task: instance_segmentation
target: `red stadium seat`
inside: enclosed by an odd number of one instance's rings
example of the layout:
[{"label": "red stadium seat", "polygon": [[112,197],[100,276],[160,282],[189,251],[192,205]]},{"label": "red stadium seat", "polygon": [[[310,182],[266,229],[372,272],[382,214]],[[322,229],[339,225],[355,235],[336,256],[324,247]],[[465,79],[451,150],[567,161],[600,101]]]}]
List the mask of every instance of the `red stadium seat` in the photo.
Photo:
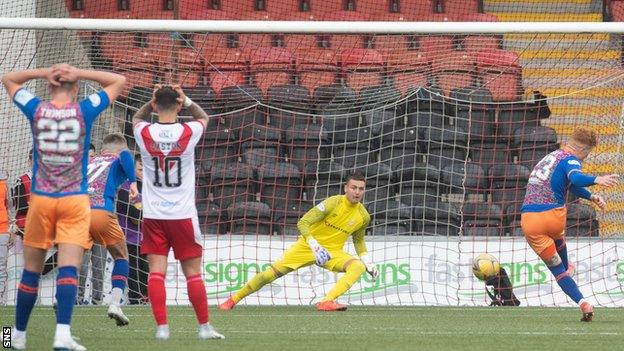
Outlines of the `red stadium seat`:
[{"label": "red stadium seat", "polygon": [[461,16],[460,21],[473,22],[499,22],[499,18],[495,15],[486,13],[469,13]]},{"label": "red stadium seat", "polygon": [[[364,48],[364,40],[362,35],[349,35],[341,34],[339,35],[333,35],[329,36],[329,47],[335,50],[340,50],[356,48]],[[356,21],[367,21],[369,17],[359,12],[353,11],[335,11],[333,12],[327,12],[323,14],[322,19],[324,21],[347,21],[351,22]]]},{"label": "red stadium seat", "polygon": [[284,37],[284,46],[294,52],[301,51],[318,50],[319,48],[317,35],[293,34],[285,34]]},{"label": "red stadium seat", "polygon": [[372,17],[376,15],[380,16],[380,17],[390,12],[390,4],[393,0],[356,0],[356,9],[357,11],[368,15]]},{"label": "red stadium seat", "polygon": [[218,96],[223,88],[232,86],[243,85],[247,83],[247,58],[242,51],[235,49],[218,49],[206,47],[203,52],[203,57],[205,61],[206,74],[208,78],[209,84]]},{"label": "red stadium seat", "polygon": [[611,1],[611,12],[613,19],[613,21],[620,22],[624,21],[624,1]]},{"label": "red stadium seat", "polygon": [[461,17],[460,15],[456,14],[434,13],[430,13],[432,14],[425,14],[416,18],[417,21],[426,22],[449,22],[458,21]]},{"label": "red stadium seat", "polygon": [[476,61],[478,74],[484,87],[491,91],[493,101],[513,101],[517,100],[522,91],[521,74],[521,69],[518,56],[515,52],[498,49],[492,49],[490,50],[484,50],[478,53]]},{"label": "red stadium seat", "polygon": [[330,85],[336,82],[338,70],[337,62],[338,58],[336,57],[335,52],[330,50],[318,49],[319,50],[298,51],[296,68],[299,81],[299,85],[304,86],[313,94],[316,88],[320,86]]},{"label": "red stadium seat", "polygon": [[147,87],[152,88],[159,73],[144,67],[131,70],[121,69],[117,67],[113,66],[114,72],[124,75],[126,78],[126,84],[123,91],[120,95],[126,97],[131,89],[135,87]]},{"label": "red stadium seat", "polygon": [[373,49],[350,49],[341,51],[340,62],[346,80],[346,84],[355,90],[356,94],[364,87],[381,85],[382,81],[382,74],[384,67],[384,58],[379,52]]},{"label": "red stadium seat", "polygon": [[137,34],[125,33],[108,33],[101,36],[101,52],[104,58],[110,60],[113,65],[120,69],[129,69],[141,67],[145,65],[151,65],[155,63],[156,59],[153,55],[147,48],[147,38]]},{"label": "red stadium seat", "polygon": [[470,14],[479,12],[478,1],[476,0],[443,0],[443,12],[447,14],[460,15]]},{"label": "red stadium seat", "polygon": [[221,6],[221,10],[226,12],[230,18],[235,19],[242,19],[241,14],[253,11],[255,10],[255,0],[227,0],[220,2]]},{"label": "red stadium seat", "polygon": [[384,55],[389,54],[396,52],[404,51],[408,50],[409,37],[404,35],[387,35],[381,34],[373,37],[374,48],[379,51]]},{"label": "red stadium seat", "polygon": [[390,56],[386,55],[385,58],[388,68],[388,74],[394,79],[395,87],[400,91],[403,96],[411,89],[415,88],[428,86],[428,76],[430,73],[430,61],[422,52],[414,51],[407,51],[396,55]]},{"label": "red stadium seat", "polygon": [[256,34],[242,33],[238,35],[238,48],[243,51],[249,54],[256,50],[256,49],[274,46],[273,43],[274,34],[270,33]]},{"label": "red stadium seat", "polygon": [[333,12],[334,11],[344,11],[344,5],[343,1],[329,0],[310,0],[310,10],[316,17],[320,18],[322,14],[329,11]]},{"label": "red stadium seat", "polygon": [[[477,52],[486,49],[497,49],[501,47],[502,41],[502,36],[498,35],[469,35],[464,38],[463,45],[465,50],[473,52]],[[461,17],[460,21],[473,22],[498,22],[499,20],[497,16],[491,14],[481,13],[469,13],[471,14],[466,14]]]},{"label": "red stadium seat", "polygon": [[452,36],[438,35],[425,35],[416,37],[417,41],[416,45],[420,51],[424,53],[427,57],[432,58],[448,55],[452,52],[454,47],[453,40]]},{"label": "red stadium seat", "polygon": [[129,5],[130,18],[139,19],[173,19],[173,8],[169,9],[164,9],[165,2],[161,0],[127,0]]},{"label": "red stadium seat", "polygon": [[73,17],[83,18],[130,18],[130,13],[127,11],[119,11],[117,1],[86,0],[83,0],[83,10],[79,11],[72,11],[72,0],[66,0],[67,6],[70,11],[70,15]]},{"label": "red stadium seat", "polygon": [[441,88],[447,97],[453,89],[475,86],[475,67],[474,58],[472,54],[465,52],[453,51],[448,54],[443,56],[439,56],[432,60],[432,72],[436,77],[437,86]]},{"label": "red stadium seat", "polygon": [[204,8],[197,8],[190,6],[186,7],[182,7],[182,4],[180,4],[180,8],[179,15],[180,19],[189,20],[226,20],[230,19],[226,12],[221,10],[216,10]]},{"label": "red stadium seat", "polygon": [[404,14],[417,16],[427,14],[433,14],[434,12],[435,1],[431,0],[400,0],[400,12]]},{"label": "red stadium seat", "polygon": [[259,48],[252,52],[250,56],[250,72],[253,82],[262,92],[265,97],[271,86],[291,84],[294,70],[294,56],[290,50],[283,48],[274,47],[272,48]]}]

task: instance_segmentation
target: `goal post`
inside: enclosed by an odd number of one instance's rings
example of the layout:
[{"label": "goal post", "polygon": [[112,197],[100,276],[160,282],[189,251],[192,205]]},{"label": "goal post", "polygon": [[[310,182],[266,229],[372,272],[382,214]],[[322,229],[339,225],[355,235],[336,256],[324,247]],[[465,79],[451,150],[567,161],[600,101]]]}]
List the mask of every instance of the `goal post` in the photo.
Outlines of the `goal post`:
[{"label": "goal post", "polygon": [[[610,38],[624,32],[623,23],[581,22],[471,22],[217,21],[26,18],[0,17],[0,72],[66,62],[80,67],[115,71],[129,78],[124,93],[93,127],[93,142],[99,151],[102,137],[111,132],[123,132],[136,153],[128,118],[150,99],[154,83],[181,84],[190,97],[210,113],[211,121],[196,151],[196,199],[204,241],[204,275],[211,303],[220,302],[280,256],[298,236],[296,222],[306,211],[326,197],[341,193],[345,175],[357,170],[366,174],[367,190],[363,201],[372,216],[365,241],[382,274],[376,283],[366,275],[342,298],[354,305],[488,305],[482,282],[471,276],[471,260],[480,253],[494,254],[508,272],[522,305],[569,306],[571,302],[556,288],[549,272],[526,243],[519,227],[519,211],[530,170],[544,155],[566,143],[574,128],[586,125],[600,133],[600,145],[584,165],[584,171],[595,174],[623,173],[622,151],[624,87],[620,42]],[[597,189],[609,202],[603,213],[582,200],[570,198],[567,221],[568,254],[576,266],[580,290],[599,306],[616,306],[622,297],[624,208],[621,187]],[[311,304],[331,289],[337,275],[314,266],[292,273],[244,300],[244,304]],[[12,182],[28,169],[27,156],[32,144],[28,125],[3,91],[0,96],[0,169],[8,171]],[[168,271],[167,296],[169,304],[187,304],[184,276],[173,262]],[[10,250],[6,301],[13,305],[22,265],[19,244]],[[54,293],[54,271],[41,282],[41,303],[51,304]],[[28,88],[46,98],[45,83],[35,81]],[[86,81],[80,88],[83,97],[99,88]],[[104,275],[104,301],[111,277]],[[347,251],[356,253],[348,239]]]}]

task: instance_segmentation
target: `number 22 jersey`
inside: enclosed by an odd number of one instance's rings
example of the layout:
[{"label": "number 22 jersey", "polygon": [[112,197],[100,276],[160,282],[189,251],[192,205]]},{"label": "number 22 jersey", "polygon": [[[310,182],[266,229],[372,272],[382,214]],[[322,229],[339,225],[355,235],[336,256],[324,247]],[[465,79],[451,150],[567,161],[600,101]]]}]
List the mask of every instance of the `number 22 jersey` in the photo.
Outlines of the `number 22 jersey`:
[{"label": "number 22 jersey", "polygon": [[134,129],[135,140],[141,151],[141,158],[143,166],[143,187],[142,191],[143,203],[143,217],[153,219],[182,219],[193,218],[197,216],[197,212],[195,204],[195,147],[204,132],[204,126],[199,122],[194,121],[185,123],[155,123],[139,122]]},{"label": "number 22 jersey", "polygon": [[31,125],[34,147],[33,155],[32,192],[36,194],[57,197],[87,193],[87,180],[88,150],[90,143],[92,125],[96,119],[108,106],[110,102],[107,94],[104,90],[90,96],[78,103],[72,102],[58,107],[49,102],[44,102],[27,90],[23,88],[17,91],[13,99],[15,103],[26,116]]}]

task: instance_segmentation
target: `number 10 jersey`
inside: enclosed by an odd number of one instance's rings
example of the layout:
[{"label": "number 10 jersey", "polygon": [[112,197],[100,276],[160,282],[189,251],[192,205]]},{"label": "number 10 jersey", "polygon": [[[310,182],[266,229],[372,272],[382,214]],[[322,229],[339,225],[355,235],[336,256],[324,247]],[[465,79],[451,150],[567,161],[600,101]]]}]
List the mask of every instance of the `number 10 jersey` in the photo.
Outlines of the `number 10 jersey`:
[{"label": "number 10 jersey", "polygon": [[143,168],[143,186],[142,190],[143,204],[143,217],[153,219],[182,219],[193,218],[197,216],[197,212],[195,204],[195,147],[204,132],[204,126],[199,122],[193,121],[186,123],[168,123],[170,124],[139,122],[134,129],[134,134],[136,142],[140,149]]}]

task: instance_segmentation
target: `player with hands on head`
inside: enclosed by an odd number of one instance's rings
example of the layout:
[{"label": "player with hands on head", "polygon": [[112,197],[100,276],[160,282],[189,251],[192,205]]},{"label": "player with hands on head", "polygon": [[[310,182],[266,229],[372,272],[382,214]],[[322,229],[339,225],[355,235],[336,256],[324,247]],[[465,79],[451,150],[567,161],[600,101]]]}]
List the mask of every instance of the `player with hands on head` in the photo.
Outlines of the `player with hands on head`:
[{"label": "player with hands on head", "polygon": [[[230,310],[245,297],[280,277],[298,269],[315,264],[330,271],[345,273],[323,299],[316,306],[319,311],[343,311],[347,309],[346,305],[337,303],[336,299],[347,291],[360,277],[366,270],[374,280],[378,275],[378,271],[369,256],[364,239],[365,231],[370,221],[370,215],[362,204],[365,188],[365,179],[362,174],[354,173],[348,177],[344,187],[344,195],[331,196],[318,204],[307,212],[299,221],[297,225],[300,233],[298,240],[286,251],[281,259],[271,264],[269,268],[253,277],[244,287],[234,294],[218,307],[223,310]],[[359,258],[354,257],[344,251],[344,244],[350,236],[352,239]]]},{"label": "player with hands on head", "polygon": [[[169,338],[169,329],[167,321],[165,278],[168,264],[168,253],[172,248],[175,258],[179,260],[187,282],[188,297],[194,309],[199,324],[198,337],[202,339],[224,339],[209,322],[207,296],[203,278],[201,264],[203,252],[201,235],[195,201],[195,147],[201,138],[208,123],[208,115],[195,103],[187,97],[179,86],[164,86],[156,85],[152,99],[138,110],[133,119],[133,126],[136,143],[140,149],[143,168],[142,196],[143,212],[141,253],[147,255],[149,268],[148,287],[148,295],[157,327],[155,337],[164,341]],[[194,119],[192,122],[178,123],[178,112],[184,107],[189,111]],[[145,122],[154,111],[158,114],[158,121],[154,123]]]},{"label": "player with hands on head", "polygon": [[[26,327],[37,297],[40,277],[47,252],[55,243],[58,248],[58,272],[56,280],[56,298],[58,305],[56,316],[56,328],[53,344],[54,350],[85,350],[86,348],[76,342],[71,335],[70,324],[77,293],[77,271],[81,264],[84,251],[90,249],[92,241],[89,235],[90,211],[89,197],[87,193],[87,165],[92,126],[97,118],[122,91],[126,80],[123,76],[108,72],[78,69],[67,64],[57,64],[48,68],[32,69],[6,73],[1,79],[10,97],[28,119],[33,137],[33,165],[31,191],[23,241],[24,249],[24,268],[18,289],[15,314],[16,321],[12,336],[12,348],[26,349]],[[23,84],[34,79],[47,79],[51,101],[43,101],[26,89]],[[80,79],[91,80],[100,84],[103,89],[76,103]]]},{"label": "player with hands on head", "polygon": [[581,163],[594,149],[599,141],[596,133],[590,129],[582,127],[575,130],[567,145],[548,154],[537,163],[530,175],[521,212],[521,227],[528,243],[552,273],[561,289],[575,302],[579,304],[582,314],[581,321],[590,322],[593,317],[593,306],[586,300],[571,276],[574,271],[574,265],[568,259],[565,232],[567,212],[566,199],[568,190],[581,198],[591,201],[603,210],[607,204],[602,196],[591,193],[586,187],[594,185],[609,187],[617,184],[619,176],[615,174],[600,176],[589,175],[582,172]]}]

